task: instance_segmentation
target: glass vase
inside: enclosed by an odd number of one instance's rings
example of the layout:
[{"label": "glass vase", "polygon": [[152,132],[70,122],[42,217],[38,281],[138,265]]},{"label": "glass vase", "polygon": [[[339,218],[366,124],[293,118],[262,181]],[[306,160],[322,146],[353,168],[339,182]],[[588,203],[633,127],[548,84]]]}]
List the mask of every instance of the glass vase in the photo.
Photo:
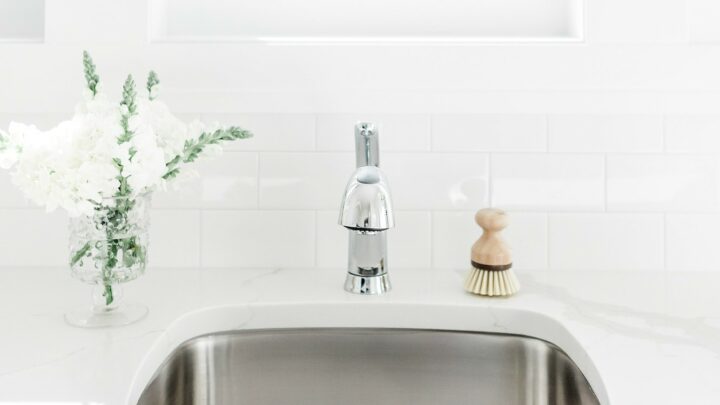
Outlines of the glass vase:
[{"label": "glass vase", "polygon": [[151,195],[145,194],[133,199],[123,197],[105,199],[96,206],[92,215],[70,218],[70,267],[72,276],[94,286],[91,304],[66,313],[65,318],[68,323],[74,326],[93,328],[127,325],[145,317],[148,311],[147,307],[136,303],[122,302],[121,284],[131,281],[145,273],[149,241],[149,211]]}]

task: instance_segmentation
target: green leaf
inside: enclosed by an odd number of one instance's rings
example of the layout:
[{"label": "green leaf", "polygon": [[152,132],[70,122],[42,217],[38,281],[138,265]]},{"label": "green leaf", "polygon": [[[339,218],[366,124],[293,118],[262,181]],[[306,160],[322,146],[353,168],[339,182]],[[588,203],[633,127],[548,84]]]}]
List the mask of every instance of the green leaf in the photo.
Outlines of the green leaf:
[{"label": "green leaf", "polygon": [[225,128],[221,128],[211,133],[205,132],[200,135],[197,139],[192,139],[186,140],[182,154],[176,156],[169,162],[165,165],[168,169],[163,178],[167,180],[176,177],[179,172],[177,166],[181,163],[190,163],[196,160],[200,155],[206,146],[216,144],[223,142],[249,138],[253,136],[251,132],[235,126]]},{"label": "green leaf", "polygon": [[118,143],[121,144],[130,141],[134,134],[129,127],[129,121],[130,117],[136,114],[137,107],[136,104],[136,96],[135,83],[132,75],[128,75],[123,87],[121,106],[125,106],[128,111],[121,116],[121,125],[123,129],[123,133],[117,139]]},{"label": "green leaf", "polygon": [[132,75],[128,75],[124,83],[123,88],[121,105],[126,106],[130,115],[135,114],[136,110],[136,104],[135,102],[137,94],[135,88],[135,83]]},{"label": "green leaf", "polygon": [[179,169],[177,168],[173,168],[164,174],[162,177],[165,180],[169,180],[175,178],[179,173]]},{"label": "green leaf", "polygon": [[180,162],[181,157],[180,155],[176,155],[171,161],[166,164],[167,167],[175,166],[176,165]]},{"label": "green leaf", "polygon": [[97,93],[97,86],[99,82],[99,77],[96,72],[96,67],[90,55],[87,51],[83,51],[83,58],[84,74],[86,82],[87,87],[92,93],[94,97]]},{"label": "green leaf", "polygon": [[146,86],[148,93],[149,98],[150,100],[154,100],[156,96],[156,95],[153,94],[153,88],[160,83],[159,79],[155,71],[150,71],[148,75]]}]

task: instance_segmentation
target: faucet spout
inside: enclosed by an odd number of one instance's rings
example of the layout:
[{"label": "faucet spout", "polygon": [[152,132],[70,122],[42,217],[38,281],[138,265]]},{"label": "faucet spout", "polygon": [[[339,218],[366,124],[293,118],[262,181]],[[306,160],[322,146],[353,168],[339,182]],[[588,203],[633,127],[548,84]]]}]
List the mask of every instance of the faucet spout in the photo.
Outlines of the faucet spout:
[{"label": "faucet spout", "polygon": [[379,149],[378,130],[372,123],[360,122],[355,127],[356,162],[357,168],[349,180],[341,205],[339,224],[349,230],[349,243],[348,272],[344,288],[350,292],[362,294],[381,294],[390,290],[391,286],[387,272],[387,244],[386,231],[395,225],[389,188],[383,173],[379,168]]},{"label": "faucet spout", "polygon": [[356,161],[356,167],[371,166],[379,167],[379,148],[378,131],[373,123],[365,122],[358,122],[355,127],[355,139]]}]

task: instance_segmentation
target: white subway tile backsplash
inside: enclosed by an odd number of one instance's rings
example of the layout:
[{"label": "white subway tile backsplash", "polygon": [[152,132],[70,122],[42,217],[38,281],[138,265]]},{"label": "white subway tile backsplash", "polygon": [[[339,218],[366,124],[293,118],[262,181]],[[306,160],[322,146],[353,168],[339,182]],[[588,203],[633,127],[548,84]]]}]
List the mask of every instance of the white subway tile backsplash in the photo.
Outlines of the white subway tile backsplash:
[{"label": "white subway tile backsplash", "polygon": [[472,244],[481,236],[481,229],[474,223],[474,216],[475,212],[469,211],[456,211],[454,212],[434,211],[432,221],[433,237],[432,244],[433,248],[432,261],[433,268],[452,268],[457,269],[470,268],[470,251]]},{"label": "white subway tile backsplash", "polygon": [[202,113],[200,114],[181,114],[182,118],[187,121],[198,119],[209,124],[216,123],[226,126],[235,125],[251,131],[254,135],[253,137],[228,144],[226,149],[240,151],[311,151],[315,149],[315,116],[311,114],[241,114],[219,113]]},{"label": "white subway tile backsplash", "polygon": [[339,206],[338,210],[326,211],[318,211],[316,215],[316,236],[317,240],[316,249],[317,266],[325,268],[337,268],[344,269],[347,267],[348,253],[348,239],[347,230],[338,224],[339,212]]},{"label": "white subway tile backsplash", "polygon": [[260,188],[260,208],[267,209],[324,209],[339,208],[341,200],[346,184],[355,168],[355,155],[348,153],[267,153],[261,155],[259,176]]},{"label": "white subway tile backsplash", "polygon": [[[431,246],[430,212],[396,211],[395,216],[396,227],[388,230],[388,258],[389,268],[430,268]],[[317,266],[346,269],[348,257],[348,231],[338,224],[338,211],[319,211],[317,215]]]},{"label": "white subway tile backsplash", "polygon": [[549,151],[554,152],[663,152],[663,118],[659,115],[621,115],[554,115],[549,117]]},{"label": "white subway tile backsplash", "polygon": [[41,209],[0,209],[0,222],[2,231],[0,247],[0,266],[60,266],[67,267],[69,262],[68,233],[68,220],[66,215],[62,212],[57,211],[49,214]]},{"label": "white subway tile backsplash", "polygon": [[666,132],[667,152],[690,153],[720,153],[720,115],[671,115],[666,117]]},{"label": "white subway tile backsplash", "polygon": [[158,191],[153,198],[153,206],[159,208],[199,208],[246,209],[257,208],[258,192],[258,155],[254,153],[232,152],[226,152],[217,157],[204,159],[190,167],[200,175],[185,179],[181,177],[176,180],[177,184],[170,184],[167,191]]},{"label": "white subway tile backsplash", "polygon": [[15,122],[30,125],[34,125],[41,130],[48,130],[58,125],[59,123],[72,117],[73,113],[71,110],[65,112],[29,113],[0,113],[0,129],[7,130],[11,122]]},{"label": "white subway tile backsplash", "polygon": [[381,159],[381,166],[387,175],[395,208],[403,210],[452,209],[468,209],[486,206],[488,201],[488,158],[485,154],[419,153],[387,153]]},{"label": "white subway tile backsplash", "polygon": [[151,217],[149,259],[150,266],[157,267],[192,268],[200,267],[201,226],[200,221],[200,211],[194,210],[152,210]]},{"label": "white subway tile backsplash", "polygon": [[547,214],[541,213],[516,213],[510,212],[510,224],[504,232],[506,238],[512,249],[513,257],[514,267],[518,269],[524,269],[537,270],[546,269],[548,260],[547,253]]},{"label": "white subway tile backsplash", "polygon": [[20,189],[13,184],[10,173],[7,171],[0,169],[0,208],[20,208],[29,206],[30,202],[25,198]]},{"label": "white subway tile backsplash", "polygon": [[[472,244],[482,235],[482,230],[474,221],[475,211],[450,212],[444,211],[435,211],[433,215],[433,268],[470,268],[470,251]],[[521,270],[539,270],[547,268],[547,223],[546,214],[534,213],[522,213],[510,212],[510,224],[503,233],[512,250],[513,256],[513,268]]]},{"label": "white subway tile backsplash", "polygon": [[312,267],[315,263],[315,213],[304,211],[202,211],[201,250],[201,264],[205,267]]},{"label": "white subway tile backsplash", "polygon": [[437,115],[432,117],[432,149],[436,151],[453,152],[476,151],[507,151],[540,152],[545,151],[547,146],[546,133],[546,119],[544,115]]},{"label": "white subway tile backsplash", "polygon": [[548,214],[548,253],[550,270],[662,270],[664,266],[664,223],[662,214]]},{"label": "white subway tile backsplash", "polygon": [[[151,265],[162,267],[346,267],[348,233],[336,223],[341,195],[355,164],[352,149],[352,127],[356,119],[367,118],[382,124],[382,167],[388,177],[396,211],[397,226],[388,233],[391,267],[466,268],[469,248],[481,232],[473,220],[474,210],[491,205],[511,210],[512,223],[505,234],[513,249],[516,269],[573,269],[602,268],[658,269],[664,266],[662,215],[642,213],[649,211],[712,211],[720,208],[720,162],[718,158],[720,117],[708,115],[577,115],[551,115],[546,123],[544,115],[432,115],[433,152],[429,152],[431,123],[429,115],[378,114],[322,114],[317,117],[318,148],[339,152],[315,152],[315,116],[299,114],[211,115],[250,127],[254,122],[264,138],[268,133],[278,141],[239,146],[214,159],[202,160],[198,167],[200,176],[187,182],[179,191],[157,192],[154,198]],[[30,241],[15,240],[2,246],[8,253],[2,265],[65,265],[67,228],[64,222],[57,228],[57,214],[48,216],[34,210],[10,181],[8,172],[0,171],[0,224],[33,222],[35,227],[56,226],[56,231],[43,234],[57,250],[48,256],[25,258]],[[718,261],[713,255],[688,255],[706,247],[715,225],[715,216],[669,214],[668,226],[677,236],[668,235],[668,268],[711,269]],[[571,214],[567,211],[633,211],[637,214]],[[680,229],[680,222],[687,219],[697,234]],[[662,154],[664,121],[667,154]],[[277,245],[290,254],[277,255]],[[527,153],[546,149],[553,153]],[[237,151],[246,148],[257,152]]]},{"label": "white subway tile backsplash", "polygon": [[380,134],[380,145],[381,151],[428,151],[430,147],[430,119],[428,115],[416,114],[319,114],[317,118],[317,149],[323,151],[354,151],[354,127],[357,122],[363,121],[372,122],[379,126]]},{"label": "white subway tile backsplash", "polygon": [[684,0],[605,0],[598,2],[586,2],[587,34],[587,40],[592,43],[635,43],[642,42],[649,43],[678,43],[686,40],[686,28],[684,19],[685,9]]},{"label": "white subway tile backsplash", "polygon": [[431,265],[431,214],[428,212],[409,212],[396,212],[395,218],[396,226],[388,231],[388,255],[389,265],[401,268],[429,268]]},{"label": "white subway tile backsplash", "polygon": [[720,215],[716,214],[668,214],[666,218],[667,246],[667,268],[672,271],[677,270],[696,270],[720,272]]},{"label": "white subway tile backsplash", "polygon": [[601,155],[565,154],[498,154],[491,157],[492,205],[501,208],[536,210],[603,210],[605,194],[604,185],[604,161]]},{"label": "white subway tile backsplash", "polygon": [[712,42],[720,42],[720,25],[717,23],[720,18],[720,4],[714,0],[686,0],[686,21],[688,28],[688,39],[693,42],[707,43]]},{"label": "white subway tile backsplash", "polygon": [[[584,2],[584,45],[550,46],[519,44],[475,48],[418,46],[374,47],[375,65],[345,63],[357,57],[355,46],[267,47],[242,44],[155,44],[149,54],[146,45],[156,27],[143,18],[149,10],[144,0],[100,5],[94,0],[79,0],[83,14],[58,2],[46,2],[45,46],[15,44],[2,51],[4,59],[18,62],[0,64],[0,77],[5,78],[0,96],[0,129],[13,120],[48,129],[71,116],[82,85],[78,43],[93,53],[103,82],[115,99],[126,74],[132,71],[140,85],[147,70],[156,68],[162,80],[161,98],[186,120],[195,119],[245,127],[257,134],[254,138],[228,144],[225,155],[198,164],[200,175],[177,191],[157,192],[153,202],[151,266],[174,267],[217,266],[223,267],[314,266],[345,268],[348,233],[336,224],[341,194],[354,167],[353,126],[357,120],[373,121],[380,125],[381,163],[389,181],[397,215],[397,227],[389,232],[390,267],[468,267],[469,247],[481,232],[472,219],[475,209],[490,205],[511,210],[512,223],[506,232],[518,269],[623,269],[718,270],[717,231],[720,223],[720,115],[715,111],[720,99],[720,55],[714,47],[720,40],[720,4],[715,0],[608,0]],[[67,222],[62,214],[47,215],[27,201],[11,182],[8,173],[0,172],[0,266],[67,265]],[[667,230],[665,252],[663,246],[662,217]],[[100,16],[85,22],[88,13]]]},{"label": "white subway tile backsplash", "polygon": [[607,163],[607,201],[609,210],[672,211],[713,210],[720,207],[720,160],[717,156],[703,155],[623,155],[621,156],[609,156]]}]

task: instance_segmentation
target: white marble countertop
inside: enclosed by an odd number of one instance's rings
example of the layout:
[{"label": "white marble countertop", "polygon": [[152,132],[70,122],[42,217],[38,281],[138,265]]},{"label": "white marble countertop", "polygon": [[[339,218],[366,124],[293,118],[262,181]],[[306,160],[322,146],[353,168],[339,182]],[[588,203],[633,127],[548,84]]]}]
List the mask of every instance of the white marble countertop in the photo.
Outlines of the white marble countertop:
[{"label": "white marble countertop", "polygon": [[71,279],[66,269],[3,269],[0,273],[0,405],[11,404],[134,404],[153,372],[172,349],[187,338],[214,331],[276,327],[383,327],[453,329],[518,333],[543,338],[559,345],[574,359],[604,402],[616,405],[657,404],[720,404],[720,299],[716,295],[720,285],[720,274],[707,273],[593,272],[528,272],[519,275],[524,289],[512,299],[479,298],[463,292],[461,272],[437,270],[392,270],[394,291],[382,297],[354,296],[343,291],[344,270],[283,269],[279,270],[203,270],[151,269],[145,277],[125,286],[127,300],[141,301],[151,307],[149,316],[137,324],[115,329],[87,330],[70,327],[63,322],[64,311],[89,301],[90,287]]}]

